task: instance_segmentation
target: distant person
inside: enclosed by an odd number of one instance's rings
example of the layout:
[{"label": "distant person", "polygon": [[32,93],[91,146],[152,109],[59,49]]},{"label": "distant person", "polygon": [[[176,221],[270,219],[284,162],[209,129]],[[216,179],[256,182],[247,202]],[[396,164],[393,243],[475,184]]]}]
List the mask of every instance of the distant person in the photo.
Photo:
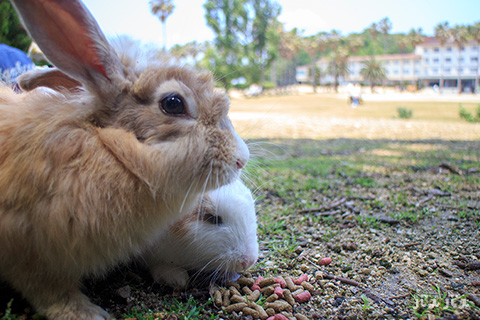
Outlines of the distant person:
[{"label": "distant person", "polygon": [[34,64],[28,56],[22,51],[16,48],[14,48],[0,42],[0,82],[12,87],[16,90],[20,90],[16,81],[16,78],[23,73],[33,68]]},{"label": "distant person", "polygon": [[354,108],[358,107],[361,102],[361,88],[360,84],[354,84],[356,85],[349,84],[348,87],[349,101],[352,108]]}]

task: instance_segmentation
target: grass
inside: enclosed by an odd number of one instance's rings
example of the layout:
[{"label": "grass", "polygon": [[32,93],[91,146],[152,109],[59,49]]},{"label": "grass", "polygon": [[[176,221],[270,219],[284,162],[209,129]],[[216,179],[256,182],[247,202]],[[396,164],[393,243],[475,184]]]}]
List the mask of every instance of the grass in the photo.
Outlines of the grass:
[{"label": "grass", "polygon": [[165,309],[160,312],[155,312],[144,307],[136,307],[129,313],[122,316],[123,319],[147,320],[151,320],[168,318],[168,316],[176,316],[171,319],[192,320],[218,319],[218,316],[214,314],[207,315],[206,310],[210,308],[213,303],[210,298],[206,303],[202,304],[190,295],[187,301],[182,301],[174,298],[169,301],[164,303]]}]

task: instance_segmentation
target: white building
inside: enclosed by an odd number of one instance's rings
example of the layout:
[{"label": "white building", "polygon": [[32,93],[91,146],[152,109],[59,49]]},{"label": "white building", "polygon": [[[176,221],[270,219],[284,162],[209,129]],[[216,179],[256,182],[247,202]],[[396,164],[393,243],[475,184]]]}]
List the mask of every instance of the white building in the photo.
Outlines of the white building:
[{"label": "white building", "polygon": [[[479,87],[478,79],[480,72],[480,47],[475,41],[467,42],[460,49],[452,40],[441,45],[437,38],[427,37],[424,42],[416,46],[414,53],[385,55],[375,56],[376,61],[381,62],[386,71],[387,78],[386,85],[418,84],[425,86],[443,85],[446,90],[456,91],[458,78],[461,78],[463,90],[469,92]],[[349,75],[343,79],[339,79],[341,84],[364,82],[360,72],[364,66],[364,62],[372,58],[365,56],[353,56],[348,59]],[[334,82],[334,78],[328,74],[329,59],[324,58],[317,60],[317,66],[320,70],[321,75],[320,84],[329,84]],[[310,66],[298,66],[297,71],[297,82],[311,82],[310,71]]]}]

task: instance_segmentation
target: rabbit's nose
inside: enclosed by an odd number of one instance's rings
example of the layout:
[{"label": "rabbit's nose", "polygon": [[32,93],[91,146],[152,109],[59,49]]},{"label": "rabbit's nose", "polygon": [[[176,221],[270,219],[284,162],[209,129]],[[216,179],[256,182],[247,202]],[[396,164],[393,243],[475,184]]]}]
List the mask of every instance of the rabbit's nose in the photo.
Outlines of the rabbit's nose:
[{"label": "rabbit's nose", "polygon": [[246,144],[236,132],[234,132],[234,136],[237,144],[236,159],[236,165],[238,169],[242,169],[246,164],[249,158],[250,154],[250,153]]},{"label": "rabbit's nose", "polygon": [[257,259],[254,257],[243,255],[242,256],[237,263],[236,267],[236,271],[239,272],[247,270],[249,268],[254,265]]}]

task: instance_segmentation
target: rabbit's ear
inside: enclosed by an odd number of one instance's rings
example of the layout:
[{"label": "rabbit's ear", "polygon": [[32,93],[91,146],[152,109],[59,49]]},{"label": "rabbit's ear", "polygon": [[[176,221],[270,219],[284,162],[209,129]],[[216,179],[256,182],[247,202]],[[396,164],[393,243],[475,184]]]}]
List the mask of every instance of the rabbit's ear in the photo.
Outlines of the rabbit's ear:
[{"label": "rabbit's ear", "polygon": [[77,0],[11,0],[28,32],[38,45],[47,58],[57,67],[73,78],[98,91],[98,87],[117,75],[121,74],[121,64],[118,57],[111,48],[97,23],[91,14],[81,1]]},{"label": "rabbit's ear", "polygon": [[69,76],[56,68],[49,68],[47,69],[35,69],[27,72],[17,77],[17,81],[21,89],[25,91],[30,91],[36,88],[41,87],[47,87],[52,89],[58,91],[65,89],[72,92],[76,90],[83,85]]}]

